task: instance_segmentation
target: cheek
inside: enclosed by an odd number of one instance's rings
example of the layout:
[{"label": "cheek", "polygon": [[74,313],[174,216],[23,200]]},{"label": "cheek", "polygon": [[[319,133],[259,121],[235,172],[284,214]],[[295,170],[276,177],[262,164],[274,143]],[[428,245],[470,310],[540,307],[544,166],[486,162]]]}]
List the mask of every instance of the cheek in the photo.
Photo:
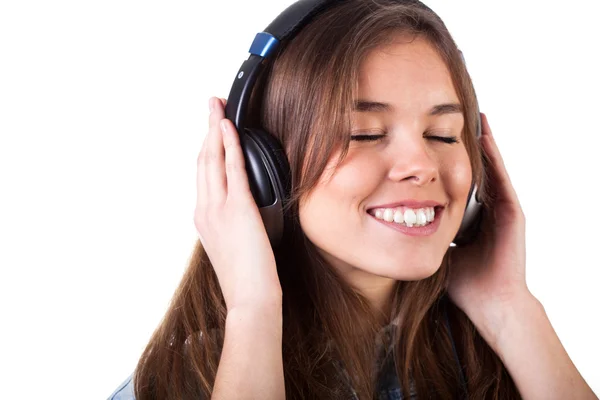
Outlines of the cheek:
[{"label": "cheek", "polygon": [[335,164],[330,162],[315,190],[315,196],[321,204],[330,203],[332,206],[337,205],[340,210],[350,211],[353,204],[355,210],[363,200],[376,190],[382,179],[381,170],[374,161],[373,157],[366,157],[354,156],[350,152],[342,163],[334,170]]},{"label": "cheek", "polygon": [[469,157],[467,151],[463,147],[463,151],[447,163],[447,167],[443,169],[445,174],[444,181],[448,183],[447,190],[454,199],[456,201],[464,202],[465,206],[472,181],[472,172]]},{"label": "cheek", "polygon": [[329,164],[318,184],[311,192],[299,205],[299,215],[302,228],[305,233],[317,245],[332,238],[338,238],[342,235],[346,236],[358,230],[346,228],[350,225],[361,224],[361,206],[364,200],[375,191],[381,181],[372,160],[355,157],[350,161],[349,157],[333,171],[334,163]]}]

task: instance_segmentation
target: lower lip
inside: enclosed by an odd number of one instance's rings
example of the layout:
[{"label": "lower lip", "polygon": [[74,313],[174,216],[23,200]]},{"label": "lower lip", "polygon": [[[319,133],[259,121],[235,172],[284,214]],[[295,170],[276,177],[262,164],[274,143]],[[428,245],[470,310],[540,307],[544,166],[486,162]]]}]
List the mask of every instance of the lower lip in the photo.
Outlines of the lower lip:
[{"label": "lower lip", "polygon": [[378,219],[369,213],[369,215],[378,222],[395,230],[405,234],[409,236],[429,236],[435,233],[438,229],[444,208],[435,210],[435,216],[433,221],[429,224],[425,226],[415,227],[409,227],[396,223]]}]

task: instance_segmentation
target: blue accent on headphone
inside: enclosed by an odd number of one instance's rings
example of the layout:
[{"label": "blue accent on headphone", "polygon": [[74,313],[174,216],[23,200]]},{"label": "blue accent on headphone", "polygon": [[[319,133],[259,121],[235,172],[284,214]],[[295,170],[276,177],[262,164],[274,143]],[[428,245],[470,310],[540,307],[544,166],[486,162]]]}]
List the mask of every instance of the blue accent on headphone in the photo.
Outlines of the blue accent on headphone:
[{"label": "blue accent on headphone", "polygon": [[267,57],[276,49],[279,44],[279,40],[272,35],[266,32],[261,32],[256,35],[254,40],[249,50],[249,53],[263,57]]}]

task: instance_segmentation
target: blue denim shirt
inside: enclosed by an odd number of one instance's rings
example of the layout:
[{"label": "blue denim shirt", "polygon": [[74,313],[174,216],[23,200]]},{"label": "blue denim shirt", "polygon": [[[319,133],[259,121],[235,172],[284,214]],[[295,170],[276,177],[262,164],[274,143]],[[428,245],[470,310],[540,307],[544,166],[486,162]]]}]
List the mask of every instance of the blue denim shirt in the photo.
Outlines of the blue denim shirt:
[{"label": "blue denim shirt", "polygon": [[[411,387],[410,397],[403,397],[400,390],[400,386],[397,377],[393,368],[388,368],[384,377],[379,383],[378,393],[378,400],[412,400],[416,399],[416,395],[414,392],[414,387]],[[135,400],[134,392],[133,373],[109,396],[108,400]],[[349,400],[359,400],[355,392]]]},{"label": "blue denim shirt", "polygon": [[[416,395],[414,392],[414,387],[411,387],[410,397],[403,397],[400,390],[400,386],[394,369],[388,369],[384,378],[379,382],[378,395],[378,400],[412,400],[416,399]],[[108,400],[135,400],[133,381],[133,373],[109,396]],[[358,400],[357,394],[353,392],[353,396],[349,400]]]},{"label": "blue denim shirt", "polygon": [[134,392],[133,375],[132,373],[124,382],[120,384],[116,390],[109,396],[108,400],[135,400]]},{"label": "blue denim shirt", "polygon": [[[393,360],[392,358],[388,358],[384,368],[384,372],[378,384],[378,400],[408,400],[417,399],[414,390],[414,386],[411,386],[410,397],[404,397],[401,395],[400,386],[396,373]],[[111,394],[108,400],[135,400],[134,394],[133,373]],[[380,343],[384,335],[388,343],[394,325],[390,324],[382,330],[379,342]],[[353,396],[349,400],[358,400],[357,394],[353,392]],[[348,379],[348,373],[344,374]],[[346,371],[342,368],[344,372]]]}]

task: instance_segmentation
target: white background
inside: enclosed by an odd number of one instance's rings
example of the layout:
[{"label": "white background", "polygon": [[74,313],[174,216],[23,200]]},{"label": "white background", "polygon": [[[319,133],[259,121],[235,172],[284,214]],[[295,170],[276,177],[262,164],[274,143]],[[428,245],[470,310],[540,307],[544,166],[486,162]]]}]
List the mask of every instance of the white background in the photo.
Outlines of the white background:
[{"label": "white background", "polygon": [[[225,97],[256,32],[260,31],[292,1],[237,1],[233,2],[109,0],[99,1],[11,1],[0,4],[0,336],[1,398],[104,399],[131,373],[148,339],[160,321],[187,264],[196,238],[192,217],[195,204],[195,163],[207,126],[209,96]],[[555,329],[576,366],[596,393],[600,393],[598,286],[599,279],[597,190],[599,149],[598,96],[600,89],[595,1],[577,0],[571,2],[430,0],[426,3],[441,15],[463,51],[476,88],[482,111],[486,113],[527,217],[527,281],[532,292],[541,300]]]}]

